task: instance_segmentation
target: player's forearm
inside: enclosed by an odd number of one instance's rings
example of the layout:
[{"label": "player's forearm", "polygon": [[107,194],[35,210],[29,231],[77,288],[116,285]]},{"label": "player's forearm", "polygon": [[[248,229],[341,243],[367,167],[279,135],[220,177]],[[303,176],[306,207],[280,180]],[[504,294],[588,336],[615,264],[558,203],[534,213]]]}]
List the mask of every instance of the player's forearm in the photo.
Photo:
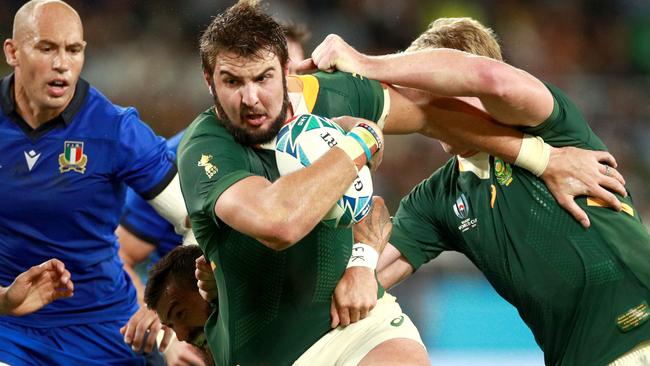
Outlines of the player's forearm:
[{"label": "player's forearm", "polygon": [[408,277],[413,273],[413,268],[410,264],[404,257],[401,257],[389,265],[385,268],[377,272],[377,278],[380,283],[385,289],[389,289],[402,281]]},{"label": "player's forearm", "polygon": [[382,56],[367,57],[360,65],[360,73],[370,78],[397,85],[420,89],[444,96],[479,97],[484,107],[496,121],[509,125],[526,126],[537,125],[546,119],[551,113],[553,106],[552,96],[542,82],[525,72],[502,62],[452,49],[433,49],[421,51]]},{"label": "player's forearm", "polygon": [[424,135],[444,141],[454,146],[485,152],[491,155],[500,157],[506,161],[512,163],[516,161],[522,142],[523,134],[513,128],[496,123],[483,112],[460,100],[452,98],[428,98],[428,102],[421,103],[421,107],[425,112],[425,121],[423,127],[419,132]]},{"label": "player's forearm", "polygon": [[144,285],[135,271],[134,267],[130,264],[125,263],[124,268],[130,277],[133,284],[136,289],[137,295],[137,299],[140,306],[144,306]]},{"label": "player's forearm", "polygon": [[367,56],[359,64],[359,73],[369,78],[392,84],[429,91],[438,95],[451,96],[479,96],[494,92],[489,88],[492,84],[489,79],[489,74],[485,72],[487,68],[483,66],[487,59],[455,50],[445,49],[430,50],[378,56]]},{"label": "player's forearm", "polygon": [[345,152],[337,148],[333,148],[310,166],[282,177],[258,193],[259,200],[260,218],[267,221],[261,224],[255,237],[276,250],[283,250],[294,244],[311,231],[340,198],[357,176],[355,165]]}]

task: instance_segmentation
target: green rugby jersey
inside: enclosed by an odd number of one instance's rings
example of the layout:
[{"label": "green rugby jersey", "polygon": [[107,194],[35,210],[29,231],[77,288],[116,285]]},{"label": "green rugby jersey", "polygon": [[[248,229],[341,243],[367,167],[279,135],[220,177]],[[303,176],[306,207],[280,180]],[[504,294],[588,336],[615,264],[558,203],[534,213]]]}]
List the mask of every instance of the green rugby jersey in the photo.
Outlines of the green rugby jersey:
[{"label": "green rugby jersey", "polygon": [[[218,219],[214,212],[215,202],[225,190],[240,180],[253,175],[262,176],[272,181],[279,178],[273,147],[255,148],[238,144],[217,119],[211,108],[199,116],[188,128],[179,147],[178,164],[182,190],[197,240],[213,267],[218,286],[219,312],[211,315],[206,324],[206,333],[215,361],[220,365],[289,365],[326,333],[330,330],[330,306],[332,293],[344,271],[351,252],[352,240],[351,229],[334,229],[321,224],[298,243],[284,251],[273,251],[254,239],[234,230]],[[289,95],[296,114],[310,112],[328,117],[351,115],[376,121],[385,117],[383,89],[379,83],[344,73],[332,73],[288,78],[289,90],[302,90]],[[383,288],[377,296],[383,295]]]},{"label": "green rugby jersey", "polygon": [[[558,205],[542,181],[529,172],[482,153],[468,159],[454,158],[415,188],[402,202],[394,218],[391,241],[416,269],[446,250],[458,251],[466,255],[483,273],[499,294],[516,307],[544,352],[546,365],[605,365],[644,340],[650,339],[650,327],[648,305],[650,294],[647,278],[650,238],[629,198],[620,198],[626,208],[623,213],[597,206],[591,199],[582,198],[578,200],[590,217],[592,227],[586,230]],[[542,125],[530,130],[555,146],[571,145],[590,149],[605,150],[604,144],[590,129],[577,109],[560,90],[549,86],[556,102],[552,115]]]}]

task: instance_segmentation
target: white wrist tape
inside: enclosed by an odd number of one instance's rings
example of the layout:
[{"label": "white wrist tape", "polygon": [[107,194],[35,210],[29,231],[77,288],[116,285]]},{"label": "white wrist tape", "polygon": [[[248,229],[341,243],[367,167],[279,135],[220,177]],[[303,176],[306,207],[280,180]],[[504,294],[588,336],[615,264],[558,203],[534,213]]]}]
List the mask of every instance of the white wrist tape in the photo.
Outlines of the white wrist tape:
[{"label": "white wrist tape", "polygon": [[346,268],[355,267],[366,267],[374,270],[376,268],[379,256],[376,250],[370,246],[366,244],[360,243],[355,243],[352,248],[352,252],[348,264]]},{"label": "white wrist tape", "polygon": [[550,157],[551,146],[544,142],[544,141],[541,137],[524,134],[521,147],[516,160],[514,164],[529,171],[537,176],[541,176],[548,165]]}]

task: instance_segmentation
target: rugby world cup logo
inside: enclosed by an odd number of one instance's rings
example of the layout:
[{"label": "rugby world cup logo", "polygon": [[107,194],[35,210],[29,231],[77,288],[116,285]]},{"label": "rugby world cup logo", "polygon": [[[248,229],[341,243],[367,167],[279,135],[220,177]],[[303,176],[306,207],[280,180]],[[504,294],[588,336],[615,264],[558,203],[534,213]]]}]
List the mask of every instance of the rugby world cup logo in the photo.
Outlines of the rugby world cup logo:
[{"label": "rugby world cup logo", "polygon": [[468,202],[464,194],[461,194],[457,199],[455,204],[453,206],[454,213],[455,213],[457,217],[461,219],[465,219],[468,217],[468,213],[469,207]]}]

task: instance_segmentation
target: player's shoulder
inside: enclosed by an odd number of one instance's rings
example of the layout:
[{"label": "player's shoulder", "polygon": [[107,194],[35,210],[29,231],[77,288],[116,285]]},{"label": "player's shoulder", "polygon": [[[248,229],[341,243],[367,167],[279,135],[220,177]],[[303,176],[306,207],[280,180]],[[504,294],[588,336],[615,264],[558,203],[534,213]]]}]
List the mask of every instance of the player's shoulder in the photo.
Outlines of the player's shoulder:
[{"label": "player's shoulder", "polygon": [[198,115],[190,124],[185,131],[181,140],[181,143],[190,139],[194,139],[203,136],[231,136],[227,129],[220,123],[213,107],[210,107]]},{"label": "player's shoulder", "polygon": [[440,200],[452,194],[455,187],[459,175],[458,162],[457,157],[452,157],[446,163],[433,172],[429,177],[424,179],[417,185],[413,189],[408,196],[415,197],[419,197],[416,201],[421,200],[424,196],[434,202],[443,202]]},{"label": "player's shoulder", "polygon": [[220,123],[213,107],[210,107],[196,117],[186,129],[178,145],[178,156],[191,145],[205,141],[207,139],[214,140],[215,138],[224,141],[234,142],[234,138],[226,128]]},{"label": "player's shoulder", "polygon": [[89,86],[88,91],[86,104],[89,106],[93,114],[102,118],[118,122],[129,119],[125,117],[133,116],[139,118],[137,110],[133,107],[129,106],[125,107],[114,103],[98,89],[93,86]]}]

